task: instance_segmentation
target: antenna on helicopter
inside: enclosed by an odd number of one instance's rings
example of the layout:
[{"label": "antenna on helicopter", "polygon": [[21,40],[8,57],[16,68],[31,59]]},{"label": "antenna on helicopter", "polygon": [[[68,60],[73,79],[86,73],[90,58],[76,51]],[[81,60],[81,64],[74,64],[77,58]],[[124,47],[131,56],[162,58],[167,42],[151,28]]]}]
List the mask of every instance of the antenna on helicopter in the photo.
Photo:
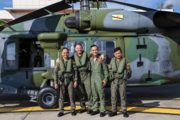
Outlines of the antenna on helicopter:
[{"label": "antenna on helicopter", "polygon": [[97,0],[97,8],[99,11],[99,1]]},{"label": "antenna on helicopter", "polygon": [[90,10],[89,1],[90,0],[82,0],[80,4],[82,8],[82,10]]},{"label": "antenna on helicopter", "polygon": [[72,1],[72,11],[74,14],[74,5],[73,0]]},{"label": "antenna on helicopter", "polygon": [[82,7],[81,0],[79,0],[80,4],[80,10],[82,10]]}]

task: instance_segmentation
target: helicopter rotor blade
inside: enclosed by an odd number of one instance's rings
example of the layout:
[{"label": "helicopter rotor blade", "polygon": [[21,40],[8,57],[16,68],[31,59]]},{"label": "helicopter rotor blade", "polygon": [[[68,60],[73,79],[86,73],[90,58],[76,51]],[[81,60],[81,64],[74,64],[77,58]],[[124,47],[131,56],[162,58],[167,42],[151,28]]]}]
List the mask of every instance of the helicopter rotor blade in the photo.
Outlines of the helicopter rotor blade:
[{"label": "helicopter rotor blade", "polygon": [[121,2],[119,1],[107,0],[107,2],[117,3],[118,4],[125,5],[131,7],[132,7],[143,10],[148,11],[159,11],[155,9],[154,9],[141,6],[127,3]]},{"label": "helicopter rotor blade", "polygon": [[67,9],[71,7],[71,6],[67,4],[64,0],[61,1],[53,4],[40,9],[25,15],[9,22],[4,24],[5,25],[0,26],[0,31],[1,31],[6,27],[4,26],[9,26],[22,22],[29,20],[30,20],[44,16],[49,14],[46,10],[53,12],[55,12]]}]

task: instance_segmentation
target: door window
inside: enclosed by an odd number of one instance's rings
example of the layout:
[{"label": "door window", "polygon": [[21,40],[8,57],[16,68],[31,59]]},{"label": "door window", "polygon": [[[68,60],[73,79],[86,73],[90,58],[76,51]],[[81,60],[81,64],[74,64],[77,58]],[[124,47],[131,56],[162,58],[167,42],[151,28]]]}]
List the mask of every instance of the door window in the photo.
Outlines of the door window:
[{"label": "door window", "polygon": [[106,63],[108,63],[109,64],[112,57],[113,59],[114,55],[113,52],[114,54],[115,42],[113,41],[94,41],[94,45],[98,46],[98,51],[100,54],[104,54],[106,58]]},{"label": "door window", "polygon": [[6,62],[7,66],[12,67],[14,67],[16,64],[16,59],[15,54],[16,56],[15,43],[13,42],[11,42],[7,44],[7,50],[6,55],[7,57]]},{"label": "door window", "polygon": [[66,49],[67,47],[69,51],[69,56],[70,58],[73,54],[74,56],[75,51],[76,53],[75,49],[75,45],[76,43],[80,43],[83,47],[83,51],[87,50],[86,49],[86,46],[84,41],[65,41],[63,45]]}]

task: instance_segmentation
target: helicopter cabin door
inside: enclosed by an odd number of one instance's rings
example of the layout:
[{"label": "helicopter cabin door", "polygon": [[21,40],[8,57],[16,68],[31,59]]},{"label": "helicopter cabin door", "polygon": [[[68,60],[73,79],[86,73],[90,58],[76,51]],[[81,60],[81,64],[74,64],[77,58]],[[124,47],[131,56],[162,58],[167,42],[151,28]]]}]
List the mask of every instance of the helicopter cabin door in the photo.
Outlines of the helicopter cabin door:
[{"label": "helicopter cabin door", "polygon": [[19,39],[12,38],[14,39],[9,39],[5,42],[4,53],[3,52],[4,56],[3,64],[4,66],[4,70],[9,71],[17,71],[19,66],[19,61],[18,63],[19,59],[18,61],[19,58],[18,53],[19,49],[18,51],[19,47]]}]

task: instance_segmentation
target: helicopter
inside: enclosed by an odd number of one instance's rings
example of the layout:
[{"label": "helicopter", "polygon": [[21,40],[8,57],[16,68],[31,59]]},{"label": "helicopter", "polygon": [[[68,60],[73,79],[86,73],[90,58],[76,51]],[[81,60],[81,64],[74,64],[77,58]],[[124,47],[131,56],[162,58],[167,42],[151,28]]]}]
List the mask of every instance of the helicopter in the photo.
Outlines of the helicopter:
[{"label": "helicopter", "polygon": [[[0,26],[0,69],[0,94],[26,94],[31,97],[30,101],[38,103],[40,107],[47,109],[57,106],[58,96],[57,91],[53,88],[54,84],[53,82],[54,68],[56,63],[56,59],[61,56],[60,51],[63,47],[68,48],[71,56],[76,52],[74,48],[76,43],[81,43],[84,51],[90,52],[90,46],[94,44],[98,46],[99,53],[105,55],[107,64],[108,64],[113,56],[114,58],[113,51],[115,47],[121,47],[122,51],[122,56],[126,58],[130,64],[132,71],[132,76],[128,81],[127,86],[150,86],[168,84],[180,82],[180,33],[180,14],[178,13],[161,11],[154,9],[113,0],[103,0],[103,2],[109,2],[128,6],[144,10],[144,12],[108,9],[104,10],[99,9],[98,4],[100,0],[96,0],[98,8],[95,10],[90,10],[89,0],[64,0],[45,7],[16,19],[4,24]],[[55,14],[55,12],[67,9],[72,7],[72,13],[59,14]],[[80,9],[81,10],[74,12],[74,3],[80,2]],[[52,16],[45,16],[50,14]]]}]

